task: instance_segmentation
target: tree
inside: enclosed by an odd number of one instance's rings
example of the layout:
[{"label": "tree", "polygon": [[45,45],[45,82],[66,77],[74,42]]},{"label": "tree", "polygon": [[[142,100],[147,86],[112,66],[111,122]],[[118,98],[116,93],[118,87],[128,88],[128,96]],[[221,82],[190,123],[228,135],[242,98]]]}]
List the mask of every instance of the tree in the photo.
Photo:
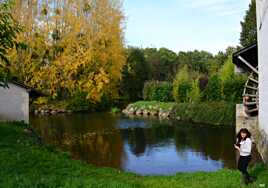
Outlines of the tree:
[{"label": "tree", "polygon": [[150,79],[155,80],[162,81],[173,80],[176,74],[177,68],[177,54],[174,52],[170,50],[165,48],[161,48],[158,50],[154,48],[147,48],[143,50],[145,51],[144,52],[146,60],[149,64],[151,66],[152,74],[152,78]]},{"label": "tree", "polygon": [[232,80],[234,78],[235,74],[235,70],[234,70],[235,68],[233,63],[232,62],[232,58],[230,55],[229,57],[225,63],[224,64],[219,73],[221,75],[219,75],[221,79],[222,82],[227,82],[225,81]]},{"label": "tree", "polygon": [[249,6],[249,8],[246,12],[246,14],[243,21],[241,22],[242,30],[240,34],[240,42],[243,47],[245,47],[253,44],[257,42],[257,29],[256,12],[256,0],[251,0],[251,2]]},{"label": "tree", "polygon": [[199,102],[201,98],[201,94],[199,86],[199,79],[195,79],[194,81],[193,79],[191,86],[191,90],[188,94],[188,99],[189,97],[190,102],[194,103],[195,102]]},{"label": "tree", "polygon": [[142,49],[136,48],[130,48],[128,49],[127,50],[127,62],[123,69],[122,75],[121,88],[121,92],[124,97],[129,101],[136,101],[142,98],[142,93],[144,85],[144,84],[150,77],[150,67],[146,60],[145,59],[144,54]]},{"label": "tree", "polygon": [[17,32],[18,34],[21,29],[18,24],[13,18],[11,14],[10,5],[11,4],[7,1],[1,1],[0,4],[0,87],[4,87],[7,86],[7,80],[9,72],[9,71],[8,67],[10,63],[8,57],[7,58],[8,51],[17,45],[16,40]]},{"label": "tree", "polygon": [[121,10],[121,3],[117,0],[81,0],[73,1],[51,0],[15,0],[15,5],[13,13],[15,18],[25,27],[25,32],[19,35],[18,39],[26,44],[24,48],[10,54],[13,59],[13,71],[17,73],[23,81],[42,90],[46,90],[54,97],[58,97],[64,90],[69,96],[73,96],[78,91],[87,93],[87,99],[93,102],[97,102],[101,100],[102,96],[108,96],[112,98],[118,98],[118,83],[121,78],[121,72],[125,62],[123,27],[124,16]]},{"label": "tree", "polygon": [[178,56],[178,60],[180,64],[180,67],[182,67],[185,65],[187,65],[189,69],[189,70],[194,71],[201,73],[208,74],[210,69],[210,63],[209,65],[210,60],[213,60],[213,55],[210,53],[205,51],[201,51],[195,50],[196,51],[184,52],[179,52]]},{"label": "tree", "polygon": [[222,98],[222,83],[220,78],[218,74],[215,74],[210,77],[206,88],[203,92],[203,97],[202,95],[203,100],[208,101],[220,101]]},{"label": "tree", "polygon": [[184,66],[177,74],[175,79],[173,83],[173,96],[176,102],[187,102],[189,101],[188,94],[191,90],[191,83],[189,79],[188,71],[188,67],[186,66]]}]

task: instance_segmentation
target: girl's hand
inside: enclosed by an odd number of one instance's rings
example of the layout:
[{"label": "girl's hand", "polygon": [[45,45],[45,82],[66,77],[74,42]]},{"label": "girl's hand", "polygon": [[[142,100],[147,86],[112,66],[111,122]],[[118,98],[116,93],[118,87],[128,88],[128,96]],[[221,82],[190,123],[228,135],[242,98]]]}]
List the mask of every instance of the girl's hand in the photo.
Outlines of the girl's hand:
[{"label": "girl's hand", "polygon": [[240,148],[236,145],[234,144],[235,149],[240,150]]}]

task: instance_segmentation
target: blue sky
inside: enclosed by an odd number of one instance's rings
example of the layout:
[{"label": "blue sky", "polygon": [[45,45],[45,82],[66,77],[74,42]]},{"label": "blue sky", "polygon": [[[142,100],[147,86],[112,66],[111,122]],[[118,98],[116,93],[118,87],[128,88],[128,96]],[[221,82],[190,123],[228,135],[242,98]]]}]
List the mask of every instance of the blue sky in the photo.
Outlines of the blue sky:
[{"label": "blue sky", "polygon": [[165,47],[177,52],[181,51],[198,50],[206,50],[215,54],[219,51],[225,50],[227,46],[236,46],[239,42],[240,28],[240,22],[243,18],[250,2],[250,0],[124,0],[123,6],[126,17],[126,25],[125,34],[126,44],[128,45],[140,47],[157,47],[155,48]]}]

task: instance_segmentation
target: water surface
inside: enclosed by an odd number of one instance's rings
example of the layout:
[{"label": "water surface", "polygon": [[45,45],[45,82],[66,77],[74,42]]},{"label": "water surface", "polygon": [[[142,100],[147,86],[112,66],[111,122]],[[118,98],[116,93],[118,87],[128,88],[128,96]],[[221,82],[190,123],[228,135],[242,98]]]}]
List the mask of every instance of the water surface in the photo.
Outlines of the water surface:
[{"label": "water surface", "polygon": [[79,114],[50,116],[46,117],[32,116],[31,123],[39,133],[43,139],[45,143],[52,144],[70,152],[73,158],[82,160],[94,165],[104,167],[110,167],[132,172],[143,175],[170,175],[179,172],[214,171],[224,168],[235,168],[235,154],[233,149],[234,127],[201,125],[194,125],[187,123],[182,123],[167,121],[162,121],[155,119],[142,119],[136,118],[132,119],[124,116],[117,116],[107,113],[95,113],[93,114]]}]

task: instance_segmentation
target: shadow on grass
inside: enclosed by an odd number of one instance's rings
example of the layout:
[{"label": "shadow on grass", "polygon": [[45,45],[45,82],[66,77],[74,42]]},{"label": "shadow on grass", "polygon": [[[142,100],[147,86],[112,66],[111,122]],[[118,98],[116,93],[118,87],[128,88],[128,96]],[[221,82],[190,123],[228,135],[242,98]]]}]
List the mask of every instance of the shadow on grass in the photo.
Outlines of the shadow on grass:
[{"label": "shadow on grass", "polygon": [[251,176],[255,178],[255,182],[256,181],[259,175],[263,172],[267,170],[267,169],[263,163],[259,163],[257,164],[251,169],[251,173],[249,174],[253,175]]}]

